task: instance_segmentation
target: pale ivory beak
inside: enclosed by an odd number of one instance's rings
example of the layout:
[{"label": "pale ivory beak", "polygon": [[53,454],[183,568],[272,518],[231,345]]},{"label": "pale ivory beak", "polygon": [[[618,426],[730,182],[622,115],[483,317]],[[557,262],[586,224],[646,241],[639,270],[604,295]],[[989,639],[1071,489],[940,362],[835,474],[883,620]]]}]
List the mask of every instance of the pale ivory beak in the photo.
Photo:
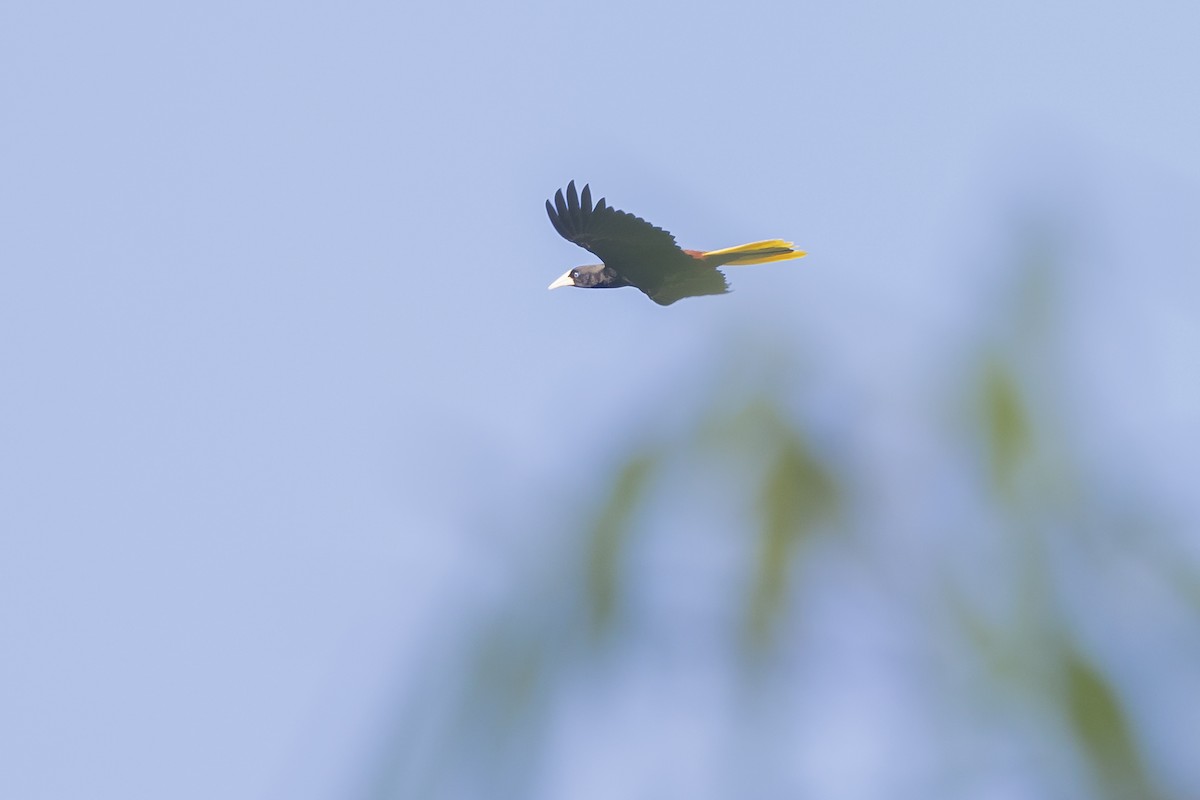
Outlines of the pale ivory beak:
[{"label": "pale ivory beak", "polygon": [[571,272],[569,269],[566,273],[549,285],[548,290],[552,290],[557,288],[574,286],[575,284],[571,276]]}]

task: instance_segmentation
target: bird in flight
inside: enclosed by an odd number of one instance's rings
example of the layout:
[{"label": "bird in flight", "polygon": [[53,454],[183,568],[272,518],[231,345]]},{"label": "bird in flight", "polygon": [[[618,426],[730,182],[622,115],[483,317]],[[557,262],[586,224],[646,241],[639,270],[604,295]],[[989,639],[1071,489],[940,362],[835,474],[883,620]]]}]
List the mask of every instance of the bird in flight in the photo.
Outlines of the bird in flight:
[{"label": "bird in flight", "polygon": [[549,289],[571,286],[583,288],[608,288],[634,286],[660,305],[669,305],[685,297],[721,294],[729,291],[727,281],[717,267],[757,264],[800,258],[807,254],[795,249],[792,243],[777,239],[761,241],[730,248],[705,252],[679,248],[673,235],[629,213],[607,206],[603,197],[593,207],[589,185],[579,195],[572,180],[565,191],[557,191],[553,204],[547,199],[546,209],[553,226],[563,238],[584,248],[601,259],[602,263],[573,268],[552,283]]}]

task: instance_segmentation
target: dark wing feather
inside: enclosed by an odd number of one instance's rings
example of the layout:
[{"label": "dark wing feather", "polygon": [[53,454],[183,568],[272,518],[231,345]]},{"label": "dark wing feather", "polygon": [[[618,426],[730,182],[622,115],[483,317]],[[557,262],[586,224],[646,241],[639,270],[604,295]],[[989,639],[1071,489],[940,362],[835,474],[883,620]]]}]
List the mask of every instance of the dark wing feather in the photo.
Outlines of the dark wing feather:
[{"label": "dark wing feather", "polygon": [[569,241],[572,240],[571,230],[557,214],[554,207],[548,199],[546,202],[546,209],[551,222],[555,229],[561,236]]}]

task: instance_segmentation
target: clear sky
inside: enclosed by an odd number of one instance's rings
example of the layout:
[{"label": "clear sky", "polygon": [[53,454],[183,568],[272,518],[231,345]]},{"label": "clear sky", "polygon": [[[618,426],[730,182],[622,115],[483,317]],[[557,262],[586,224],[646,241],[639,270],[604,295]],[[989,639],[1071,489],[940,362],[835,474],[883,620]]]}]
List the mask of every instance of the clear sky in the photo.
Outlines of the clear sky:
[{"label": "clear sky", "polygon": [[[430,629],[459,602],[489,554],[476,533],[590,497],[588,474],[629,438],[590,421],[597,409],[625,418],[670,401],[717,352],[772,336],[795,345],[864,395],[912,399],[966,331],[989,313],[1006,261],[999,247],[1026,208],[1075,209],[1095,276],[1075,282],[1080,392],[1095,392],[1091,413],[1112,431],[1097,463],[1147,466],[1170,514],[1195,521],[1198,511],[1182,476],[1200,464],[1178,442],[1200,432],[1195,228],[1200,199],[1199,6],[1171,3],[606,3],[50,3],[7,2],[0,13],[0,797],[245,798],[336,794],[369,744],[371,709],[418,669]],[[731,271],[732,295],[658,307],[636,292],[544,291],[565,268],[590,259],[552,231],[542,203],[571,178],[702,250],[782,236],[810,252],[802,261]]]}]

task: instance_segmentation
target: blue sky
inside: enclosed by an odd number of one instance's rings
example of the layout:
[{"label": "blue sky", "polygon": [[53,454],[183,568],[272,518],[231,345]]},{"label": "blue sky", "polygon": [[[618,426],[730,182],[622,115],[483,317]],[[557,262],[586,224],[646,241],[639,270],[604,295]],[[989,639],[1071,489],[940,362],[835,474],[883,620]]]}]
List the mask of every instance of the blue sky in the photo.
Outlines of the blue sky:
[{"label": "blue sky", "polygon": [[[1025,207],[1078,208],[1087,261],[1102,266],[1078,311],[1079,387],[1095,389],[1094,413],[1117,433],[1112,448],[1178,477],[1196,462],[1178,449],[1179,434],[1196,433],[1196,257],[1189,237],[1200,202],[1200,104],[1195,101],[1200,13],[1190,4],[1011,3],[994,9],[954,3],[525,4],[11,3],[0,13],[0,371],[0,636],[7,654],[0,665],[0,795],[8,797],[277,797],[298,769],[333,787],[351,771],[375,703],[412,669],[431,625],[485,558],[469,530],[587,494],[587,472],[621,444],[578,412],[602,408],[629,417],[691,385],[711,354],[764,333],[793,343],[861,392],[921,401],[920,390],[1005,284],[1003,242]],[[804,261],[732,271],[733,295],[658,308],[636,292],[544,291],[551,279],[588,256],[554,235],[541,204],[571,178],[702,250],[780,236],[811,252]],[[1185,485],[1161,482],[1177,514],[1195,515]],[[1122,303],[1121,324],[1105,325],[1112,304]],[[1126,378],[1152,395],[1148,413]],[[315,729],[344,732],[327,748]]]}]

